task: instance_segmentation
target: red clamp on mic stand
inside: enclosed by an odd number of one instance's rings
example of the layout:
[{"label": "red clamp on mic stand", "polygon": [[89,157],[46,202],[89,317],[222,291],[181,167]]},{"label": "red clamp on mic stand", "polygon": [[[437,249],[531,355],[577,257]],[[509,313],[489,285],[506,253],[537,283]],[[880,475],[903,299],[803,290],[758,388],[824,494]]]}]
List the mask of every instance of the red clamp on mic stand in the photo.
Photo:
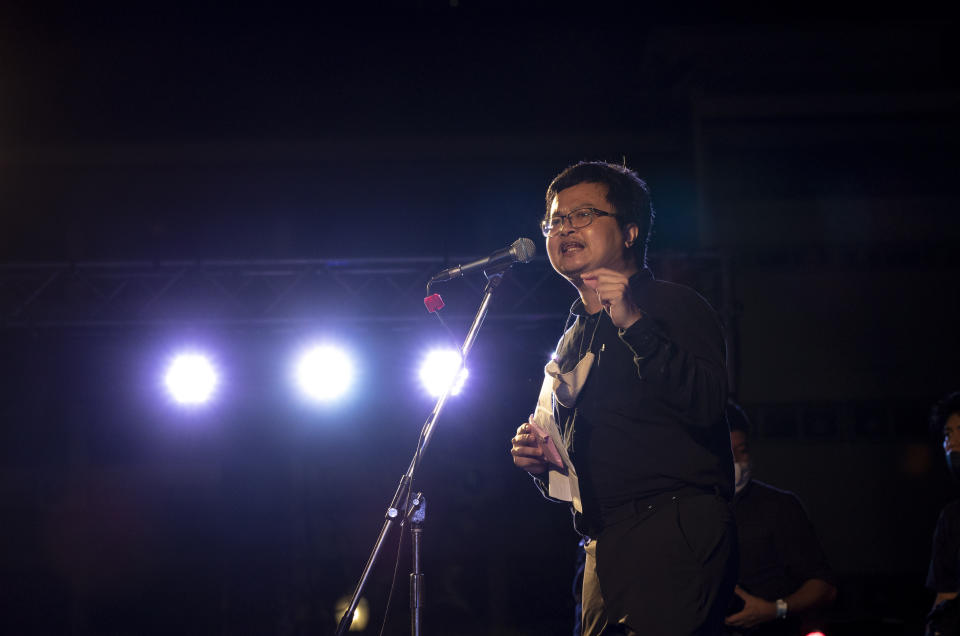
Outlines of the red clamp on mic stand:
[{"label": "red clamp on mic stand", "polygon": [[445,305],[440,295],[435,293],[424,298],[424,303],[428,312],[435,313],[444,307]]}]

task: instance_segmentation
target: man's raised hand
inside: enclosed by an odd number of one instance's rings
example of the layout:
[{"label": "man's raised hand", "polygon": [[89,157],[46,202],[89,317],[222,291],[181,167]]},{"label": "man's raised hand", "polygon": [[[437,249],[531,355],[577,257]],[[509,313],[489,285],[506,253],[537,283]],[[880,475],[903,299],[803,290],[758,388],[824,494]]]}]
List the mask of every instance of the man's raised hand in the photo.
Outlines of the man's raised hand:
[{"label": "man's raised hand", "polygon": [[581,273],[581,278],[585,286],[597,294],[598,302],[608,313],[614,325],[621,329],[627,329],[644,315],[634,302],[631,295],[629,285],[629,277],[624,274],[605,268],[600,268]]}]

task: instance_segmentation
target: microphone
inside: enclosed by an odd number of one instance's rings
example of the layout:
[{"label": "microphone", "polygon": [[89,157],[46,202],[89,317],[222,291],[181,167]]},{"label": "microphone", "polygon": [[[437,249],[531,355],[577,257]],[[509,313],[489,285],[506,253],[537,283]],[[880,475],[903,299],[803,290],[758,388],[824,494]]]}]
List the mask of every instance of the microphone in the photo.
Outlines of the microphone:
[{"label": "microphone", "polygon": [[462,276],[477,269],[484,270],[500,267],[507,268],[516,262],[527,263],[532,259],[536,252],[535,244],[529,238],[519,238],[508,248],[502,249],[485,258],[443,270],[430,279],[430,283],[449,281]]}]

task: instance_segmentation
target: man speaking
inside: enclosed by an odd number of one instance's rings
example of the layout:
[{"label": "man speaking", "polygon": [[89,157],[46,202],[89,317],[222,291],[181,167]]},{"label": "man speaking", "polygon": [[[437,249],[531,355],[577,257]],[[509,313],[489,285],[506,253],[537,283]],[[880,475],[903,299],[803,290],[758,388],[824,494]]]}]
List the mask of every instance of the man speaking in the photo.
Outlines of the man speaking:
[{"label": "man speaking", "polygon": [[660,636],[719,633],[736,579],[736,533],[728,503],[733,493],[733,470],[729,436],[724,415],[727,396],[724,341],[717,316],[705,300],[689,288],[655,279],[646,265],[646,251],[654,216],[646,183],[627,167],[600,162],[583,162],[565,169],[548,187],[542,228],[551,265],[579,291],[554,359],[547,366],[537,408],[512,440],[513,463],[531,474],[546,497],[571,503],[576,531],[588,538],[582,598],[584,635],[643,634]]}]

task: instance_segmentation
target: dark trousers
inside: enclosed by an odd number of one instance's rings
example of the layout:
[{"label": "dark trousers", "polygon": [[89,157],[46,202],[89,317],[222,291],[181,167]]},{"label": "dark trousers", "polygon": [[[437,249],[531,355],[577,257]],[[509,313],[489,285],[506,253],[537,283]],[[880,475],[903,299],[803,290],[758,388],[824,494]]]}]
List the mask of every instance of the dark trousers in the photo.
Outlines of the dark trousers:
[{"label": "dark trousers", "polygon": [[628,517],[605,527],[598,537],[587,545],[582,598],[584,636],[642,635],[647,636],[713,635],[722,633],[723,618],[736,582],[738,557],[736,529],[728,502],[712,493],[682,497],[665,497],[650,503],[640,502]]}]

